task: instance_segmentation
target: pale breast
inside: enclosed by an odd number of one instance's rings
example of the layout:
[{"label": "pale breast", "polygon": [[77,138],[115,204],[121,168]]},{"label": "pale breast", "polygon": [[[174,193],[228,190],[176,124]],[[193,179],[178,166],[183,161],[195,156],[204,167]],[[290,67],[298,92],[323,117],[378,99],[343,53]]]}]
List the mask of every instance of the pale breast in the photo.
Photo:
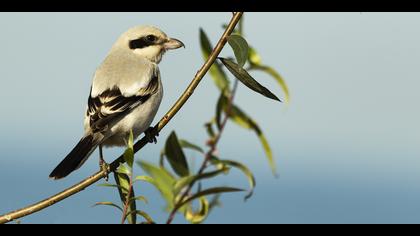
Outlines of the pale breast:
[{"label": "pale breast", "polygon": [[150,127],[161,103],[163,96],[163,89],[159,75],[159,84],[160,82],[159,90],[154,94],[144,103],[140,105],[123,118],[123,119],[114,125],[111,129],[110,135],[103,144],[106,146],[126,146],[126,140],[130,131],[133,130],[134,139],[135,139]]}]

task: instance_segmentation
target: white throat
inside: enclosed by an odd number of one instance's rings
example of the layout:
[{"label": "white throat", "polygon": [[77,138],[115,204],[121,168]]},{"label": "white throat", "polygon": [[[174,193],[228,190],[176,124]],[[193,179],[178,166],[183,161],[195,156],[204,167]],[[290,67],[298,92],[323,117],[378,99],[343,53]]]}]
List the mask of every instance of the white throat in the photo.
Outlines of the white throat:
[{"label": "white throat", "polygon": [[162,59],[162,57],[165,52],[165,51],[162,47],[158,46],[149,46],[149,47],[138,49],[136,49],[132,52],[135,53],[137,55],[147,59],[150,60],[150,61],[159,64]]}]

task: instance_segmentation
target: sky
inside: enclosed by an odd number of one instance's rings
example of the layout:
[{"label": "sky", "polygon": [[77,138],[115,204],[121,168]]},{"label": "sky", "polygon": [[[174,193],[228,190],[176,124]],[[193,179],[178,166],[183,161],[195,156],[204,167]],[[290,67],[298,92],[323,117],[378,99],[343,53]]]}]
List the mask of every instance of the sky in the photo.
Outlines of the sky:
[{"label": "sky", "polygon": [[[266,99],[241,85],[236,98],[238,104],[260,124],[272,147],[279,175],[278,179],[272,176],[261,146],[254,134],[229,122],[219,149],[222,158],[238,160],[248,165],[254,173],[257,180],[254,196],[245,203],[242,194],[228,194],[222,197],[223,206],[214,210],[206,222],[211,223],[420,223],[420,190],[418,182],[420,175],[420,127],[417,123],[420,119],[419,101],[420,33],[419,13],[246,13],[244,22],[245,38],[261,55],[264,63],[275,67],[286,80],[292,96],[288,105]],[[49,173],[77,142],[83,133],[83,115],[93,74],[119,35],[132,26],[150,24],[157,26],[170,36],[182,40],[187,48],[166,53],[160,66],[165,94],[155,121],[164,114],[187,86],[202,63],[198,37],[200,27],[204,29],[214,44],[223,31],[221,25],[229,21],[232,13],[0,13],[0,79],[3,89],[1,93],[0,148],[0,214],[39,201],[76,183],[98,170],[96,152],[81,169],[59,182],[48,179]],[[189,101],[161,133],[158,145],[148,145],[135,157],[156,163],[165,138],[174,129],[180,137],[202,145],[206,141],[206,135],[202,125],[213,116],[218,93],[210,77],[206,76]],[[119,201],[115,191],[95,185],[43,211],[21,219],[23,223],[119,223],[120,215],[112,208],[90,206],[99,201]],[[149,205],[138,205],[158,222],[165,222],[167,215],[163,210],[164,204],[156,190],[143,184],[139,191],[149,199]],[[253,73],[254,78],[281,98],[285,95],[273,79],[263,73]],[[239,173],[233,172],[215,183],[247,188],[247,180]],[[122,152],[121,148],[105,149],[105,157],[109,162]],[[227,46],[220,55],[227,57],[234,54]],[[182,216],[178,215],[174,222],[185,223]],[[194,159],[195,153],[187,153]]]}]

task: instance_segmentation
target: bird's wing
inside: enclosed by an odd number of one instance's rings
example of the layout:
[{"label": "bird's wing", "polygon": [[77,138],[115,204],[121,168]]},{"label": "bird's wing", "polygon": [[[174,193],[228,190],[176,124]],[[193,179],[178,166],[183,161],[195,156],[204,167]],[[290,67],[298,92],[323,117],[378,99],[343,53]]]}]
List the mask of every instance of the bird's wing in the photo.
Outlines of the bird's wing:
[{"label": "bird's wing", "polygon": [[159,85],[158,72],[153,74],[148,85],[140,89],[135,95],[127,96],[117,87],[105,90],[96,96],[92,96],[92,90],[88,100],[88,106],[86,114],[89,118],[89,124],[93,133],[102,132],[100,133],[106,132],[108,128],[126,116],[128,113],[141,104],[145,103],[152,95],[158,91]]}]

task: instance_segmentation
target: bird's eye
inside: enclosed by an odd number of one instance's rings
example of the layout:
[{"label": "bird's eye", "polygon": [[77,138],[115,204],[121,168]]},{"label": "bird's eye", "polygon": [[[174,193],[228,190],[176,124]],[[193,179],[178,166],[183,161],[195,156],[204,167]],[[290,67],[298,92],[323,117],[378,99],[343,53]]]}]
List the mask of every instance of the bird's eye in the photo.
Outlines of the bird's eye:
[{"label": "bird's eye", "polygon": [[153,35],[150,35],[146,36],[146,39],[151,42],[153,42],[157,40],[157,37]]}]

